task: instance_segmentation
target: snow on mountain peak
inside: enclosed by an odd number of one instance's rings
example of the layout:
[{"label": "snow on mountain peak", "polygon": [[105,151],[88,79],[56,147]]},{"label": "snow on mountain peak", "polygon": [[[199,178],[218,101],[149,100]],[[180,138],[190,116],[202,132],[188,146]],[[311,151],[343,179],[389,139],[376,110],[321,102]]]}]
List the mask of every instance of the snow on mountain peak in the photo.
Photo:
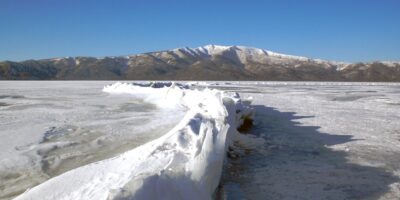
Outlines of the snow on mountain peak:
[{"label": "snow on mountain peak", "polygon": [[204,46],[203,47],[203,48],[208,50],[210,52],[215,52],[224,51],[229,49],[233,46],[229,46],[213,45],[206,45]]},{"label": "snow on mountain peak", "polygon": [[[319,59],[314,59],[306,57],[283,54],[259,48],[244,46],[237,46],[235,45],[231,46],[221,45],[210,44],[194,48],[187,47],[174,49],[171,51],[180,57],[189,56],[202,59],[208,59],[217,56],[222,56],[237,62],[241,64],[246,64],[250,62],[267,63],[276,64],[295,65],[299,65],[295,63],[309,62],[319,64],[326,66],[337,66],[339,71],[352,63],[331,61]],[[380,61],[384,64],[390,66],[396,66],[400,62],[386,62]]]},{"label": "snow on mountain peak", "polygon": [[189,53],[194,56],[199,56],[200,55],[203,57],[211,57],[217,55],[232,56],[232,59],[238,59],[242,63],[247,63],[249,60],[254,61],[263,62],[267,60],[285,60],[290,61],[288,60],[305,61],[314,61],[319,63],[327,61],[317,60],[313,60],[309,58],[305,57],[282,54],[271,51],[258,48],[243,46],[228,46],[208,44],[210,45],[207,45],[195,48],[181,48],[180,51],[185,51]]},{"label": "snow on mountain peak", "polygon": [[179,49],[182,50],[190,52],[195,52],[198,54],[205,54],[209,56],[220,55],[229,52],[235,52],[238,57],[239,57],[241,61],[246,61],[245,57],[250,58],[254,58],[258,60],[263,58],[266,59],[269,57],[272,57],[284,59],[291,59],[304,61],[308,61],[312,60],[312,59],[305,57],[282,54],[271,51],[258,48],[243,46],[230,46],[216,45],[210,44],[208,45],[207,45],[195,48],[183,48]]}]

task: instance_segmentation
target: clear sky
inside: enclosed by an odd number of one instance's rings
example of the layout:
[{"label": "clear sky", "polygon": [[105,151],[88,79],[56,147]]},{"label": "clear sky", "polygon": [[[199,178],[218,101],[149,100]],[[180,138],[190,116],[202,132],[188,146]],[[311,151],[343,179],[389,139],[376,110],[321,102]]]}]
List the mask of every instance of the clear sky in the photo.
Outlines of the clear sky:
[{"label": "clear sky", "polygon": [[287,54],[342,61],[400,60],[400,0],[235,0],[95,0],[0,0],[0,60],[18,60],[73,56],[109,56],[124,55],[183,47],[195,47],[208,44],[252,46]]}]

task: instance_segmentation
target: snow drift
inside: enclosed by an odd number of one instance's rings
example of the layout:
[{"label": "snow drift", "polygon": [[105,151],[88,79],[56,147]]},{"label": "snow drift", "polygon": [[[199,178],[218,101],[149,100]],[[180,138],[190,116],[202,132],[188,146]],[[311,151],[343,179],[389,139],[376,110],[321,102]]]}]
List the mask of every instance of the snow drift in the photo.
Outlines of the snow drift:
[{"label": "snow drift", "polygon": [[164,109],[171,109],[171,115],[174,109],[186,109],[187,113],[181,121],[169,132],[157,139],[112,158],[86,165],[67,172],[51,179],[27,191],[15,199],[27,199],[139,199],[211,199],[219,183],[224,160],[228,148],[234,141],[241,140],[246,136],[238,134],[237,129],[245,120],[254,116],[248,100],[241,100],[238,94],[228,94],[218,90],[206,89],[202,90],[190,89],[186,86],[173,83],[139,84],[116,83],[105,87],[103,91],[108,93],[136,95]]}]

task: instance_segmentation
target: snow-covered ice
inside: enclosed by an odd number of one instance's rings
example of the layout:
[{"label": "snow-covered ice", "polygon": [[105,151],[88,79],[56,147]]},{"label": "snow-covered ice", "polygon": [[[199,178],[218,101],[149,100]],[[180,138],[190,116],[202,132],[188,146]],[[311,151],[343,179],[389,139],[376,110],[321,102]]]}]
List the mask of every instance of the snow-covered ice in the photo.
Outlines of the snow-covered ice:
[{"label": "snow-covered ice", "polygon": [[[26,189],[32,188],[16,199],[211,199],[398,199],[400,195],[400,84],[390,83],[282,82],[195,82],[176,84],[167,82],[154,84],[143,82],[133,84],[106,82],[50,82],[5,82],[0,82],[0,137],[0,199],[10,199]],[[245,134],[238,134],[236,128],[251,116],[254,120],[254,126]]]},{"label": "snow-covered ice", "polygon": [[112,157],[159,137],[164,134],[177,124],[185,114],[184,110],[175,109],[172,116],[170,110],[160,109],[153,105],[131,95],[119,95],[117,99],[112,95],[102,92],[102,87],[113,82],[70,81],[64,82],[16,82],[2,81],[0,85],[0,131],[0,199],[8,199],[48,179],[80,166],[97,161]]},{"label": "snow-covered ice", "polygon": [[264,138],[266,142],[263,148],[258,148],[240,159],[230,161],[230,166],[225,170],[221,192],[222,199],[376,199],[400,199],[400,83],[355,83],[321,82],[239,82],[226,84],[222,82],[214,87],[228,91],[240,91],[242,96],[250,95],[254,97],[253,106],[256,112],[255,125],[251,132]]},{"label": "snow-covered ice", "polygon": [[153,84],[151,85],[120,83],[115,84],[104,87],[103,91],[114,94],[128,94],[141,97],[145,100],[163,108],[171,109],[171,107],[185,107],[187,111],[181,122],[166,134],[159,138],[112,158],[96,162],[67,172],[51,179],[27,191],[15,199],[119,199],[123,198],[134,199],[211,199],[219,183],[225,156],[229,146],[235,141],[244,137],[239,135],[237,130],[246,118],[252,117],[253,111],[249,106],[250,101],[242,101],[237,94],[227,94],[218,90],[203,89],[199,90],[195,89],[191,90],[183,88],[176,84],[168,84],[164,87]]}]

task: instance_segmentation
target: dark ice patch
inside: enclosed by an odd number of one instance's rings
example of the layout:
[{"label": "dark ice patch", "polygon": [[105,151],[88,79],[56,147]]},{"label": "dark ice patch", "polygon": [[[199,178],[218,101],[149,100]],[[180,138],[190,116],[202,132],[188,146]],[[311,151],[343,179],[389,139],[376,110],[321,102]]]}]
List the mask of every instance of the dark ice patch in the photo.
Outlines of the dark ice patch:
[{"label": "dark ice patch", "polygon": [[152,104],[141,102],[128,102],[130,103],[125,103],[121,105],[120,106],[117,110],[117,111],[124,112],[133,112],[131,111],[140,112],[149,112],[156,109],[156,106]]},{"label": "dark ice patch", "polygon": [[180,88],[185,89],[189,89],[189,86],[185,84],[170,82],[142,82],[144,83],[138,82],[133,82],[135,83],[130,83],[135,86],[146,87],[157,88],[172,87],[170,86],[174,85]]},{"label": "dark ice patch", "polygon": [[52,126],[54,127],[49,127],[47,131],[45,132],[42,140],[41,143],[46,143],[44,142],[52,141],[56,140],[64,135],[74,131],[78,128],[77,127],[71,126],[58,127]]},{"label": "dark ice patch", "polygon": [[349,96],[343,96],[335,97],[331,100],[334,101],[353,101],[363,98],[367,97],[365,96],[353,96],[347,95]]},{"label": "dark ice patch", "polygon": [[12,99],[17,99],[26,98],[24,96],[20,95],[0,95],[0,99],[5,99],[7,98]]},{"label": "dark ice patch", "polygon": [[2,102],[0,102],[0,107],[3,107],[11,105],[11,104],[6,103]]}]

